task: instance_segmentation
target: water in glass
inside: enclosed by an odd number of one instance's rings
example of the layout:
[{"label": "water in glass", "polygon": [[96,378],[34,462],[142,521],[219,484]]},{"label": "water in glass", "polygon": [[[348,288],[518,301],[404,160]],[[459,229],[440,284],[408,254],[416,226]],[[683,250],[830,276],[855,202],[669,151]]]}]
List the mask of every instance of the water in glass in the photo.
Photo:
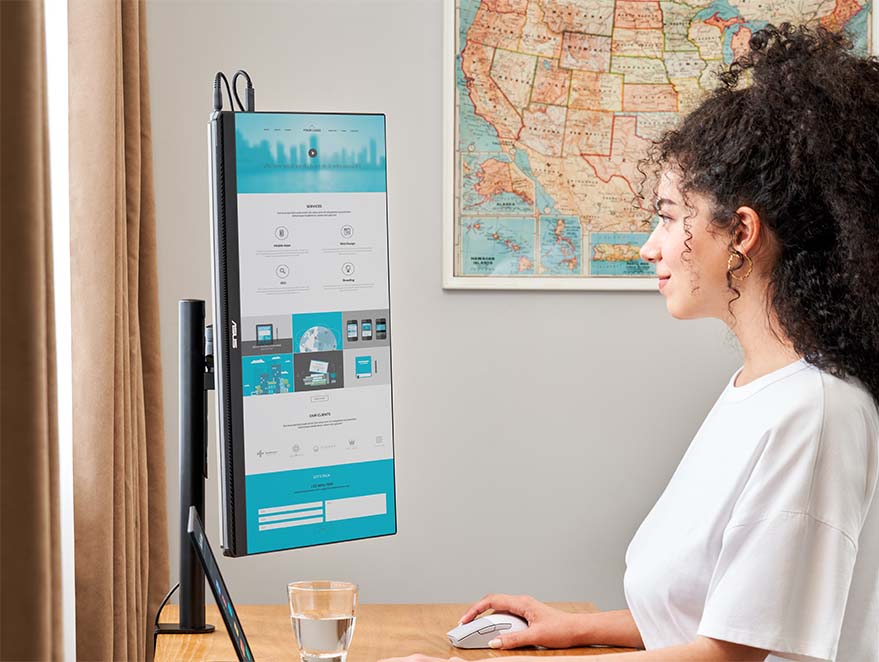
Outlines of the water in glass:
[{"label": "water in glass", "polygon": [[303,662],[345,662],[348,647],[352,639],[356,618],[350,615],[321,615],[305,613],[291,616],[291,622],[297,641],[301,657]]}]

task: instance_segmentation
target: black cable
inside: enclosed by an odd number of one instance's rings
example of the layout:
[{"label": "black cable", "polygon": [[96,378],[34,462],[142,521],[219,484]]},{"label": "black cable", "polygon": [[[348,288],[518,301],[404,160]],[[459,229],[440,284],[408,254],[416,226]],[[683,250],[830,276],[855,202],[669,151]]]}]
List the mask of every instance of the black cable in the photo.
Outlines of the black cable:
[{"label": "black cable", "polygon": [[251,78],[245,70],[238,70],[234,75],[232,81],[232,88],[235,98],[240,108],[242,105],[238,95],[237,81],[240,75],[245,78],[247,87],[246,88],[246,102],[243,109],[246,112],[253,112],[255,109],[255,88],[253,87]]},{"label": "black cable", "polygon": [[175,586],[170,589],[161,602],[156,613],[154,624],[154,642],[153,651],[155,651],[157,642],[157,638],[160,630],[159,625],[159,618],[164,607],[172,595],[179,588],[180,584],[179,581]]},{"label": "black cable", "polygon": [[232,88],[235,101],[238,103],[239,107],[244,107],[238,95],[237,81],[241,73],[241,69],[234,74],[232,81]]},{"label": "black cable", "polygon": [[[228,80],[223,72],[218,72],[215,77],[213,87],[213,107],[214,111],[221,111],[223,107],[222,94],[220,86],[220,81],[222,80],[226,87],[226,91],[230,102],[230,108],[234,111],[233,97]],[[241,111],[245,111],[239,99],[238,104]],[[237,93],[234,98],[234,99],[238,100]]]}]

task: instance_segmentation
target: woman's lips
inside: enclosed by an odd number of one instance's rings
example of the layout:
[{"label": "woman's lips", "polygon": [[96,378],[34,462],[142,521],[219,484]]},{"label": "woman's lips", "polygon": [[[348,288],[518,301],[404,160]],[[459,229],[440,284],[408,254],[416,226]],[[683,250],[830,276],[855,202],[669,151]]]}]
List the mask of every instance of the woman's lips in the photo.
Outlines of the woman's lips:
[{"label": "woman's lips", "polygon": [[659,289],[661,290],[666,286],[667,282],[670,278],[670,276],[660,276],[659,279]]}]

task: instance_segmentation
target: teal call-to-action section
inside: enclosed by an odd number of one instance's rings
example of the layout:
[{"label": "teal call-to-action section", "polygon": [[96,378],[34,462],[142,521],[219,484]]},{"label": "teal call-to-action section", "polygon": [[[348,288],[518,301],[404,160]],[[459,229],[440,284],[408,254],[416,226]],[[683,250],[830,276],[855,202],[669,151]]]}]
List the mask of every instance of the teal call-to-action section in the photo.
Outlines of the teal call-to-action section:
[{"label": "teal call-to-action section", "polygon": [[385,123],[382,115],[265,113],[241,113],[235,115],[237,184],[239,193],[382,192],[386,191]]},{"label": "teal call-to-action section", "polygon": [[393,459],[251,475],[245,477],[247,524],[247,549],[250,554],[393,534],[396,530]]}]

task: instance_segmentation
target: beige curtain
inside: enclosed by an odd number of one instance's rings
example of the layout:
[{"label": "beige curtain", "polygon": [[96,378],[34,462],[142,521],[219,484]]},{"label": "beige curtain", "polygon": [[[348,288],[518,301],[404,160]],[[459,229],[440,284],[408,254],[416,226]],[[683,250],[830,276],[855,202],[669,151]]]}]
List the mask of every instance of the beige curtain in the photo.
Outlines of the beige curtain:
[{"label": "beige curtain", "polygon": [[54,316],[47,117],[45,51],[42,1],[0,1],[0,88],[3,98],[0,108],[0,660],[62,660],[61,585]]},{"label": "beige curtain", "polygon": [[69,0],[70,169],[74,446],[77,637],[77,657],[82,660],[138,660],[152,657],[151,623],[156,607],[169,585],[161,368],[157,289],[156,233],[151,150],[145,4],[126,0]]}]

